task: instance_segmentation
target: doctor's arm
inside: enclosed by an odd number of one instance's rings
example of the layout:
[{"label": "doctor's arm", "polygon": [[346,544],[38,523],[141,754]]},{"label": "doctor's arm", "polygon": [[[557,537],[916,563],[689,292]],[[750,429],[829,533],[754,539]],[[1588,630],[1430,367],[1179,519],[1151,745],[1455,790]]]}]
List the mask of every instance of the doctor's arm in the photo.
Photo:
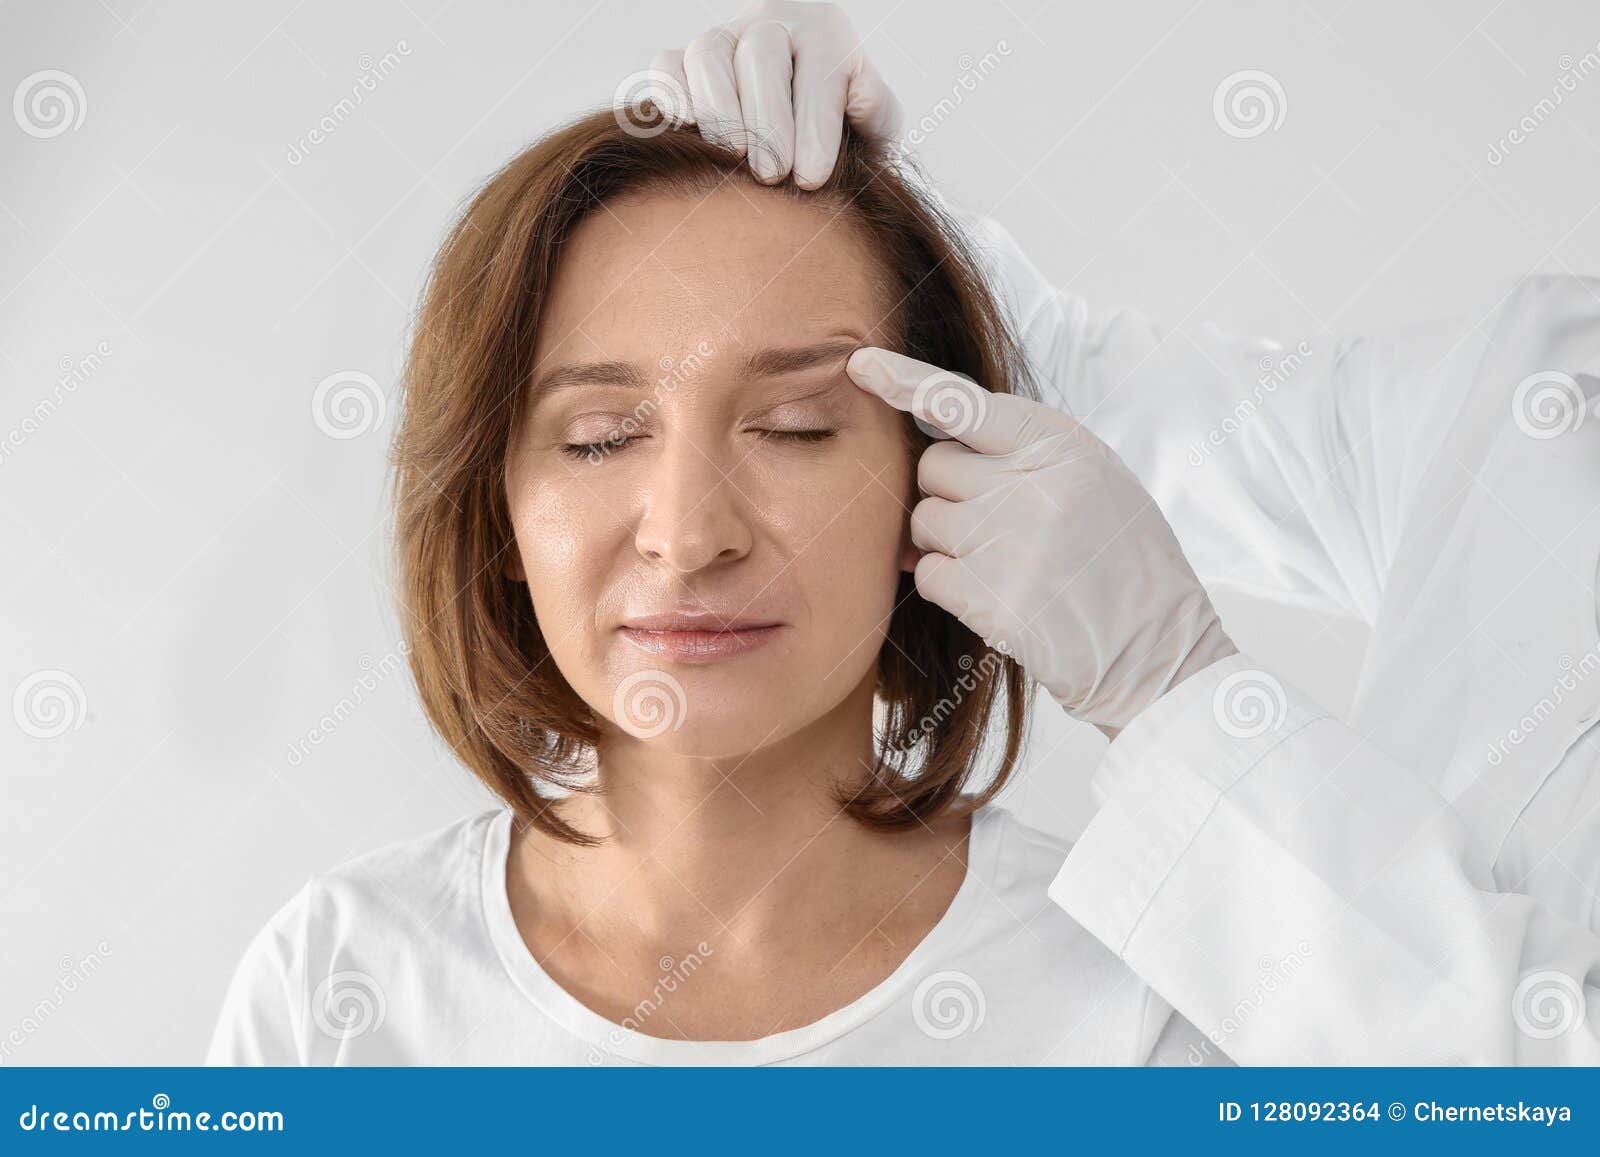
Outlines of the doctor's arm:
[{"label": "doctor's arm", "polygon": [[[1245,655],[1229,655],[1175,684],[1134,718],[1109,747],[1091,785],[1100,807],[1051,886],[1051,895],[1235,1060],[1245,1064],[1600,1064],[1600,945],[1594,904],[1574,903],[1558,874],[1532,880],[1500,861],[1527,843],[1520,820],[1504,844],[1475,829],[1431,784]],[[1048,284],[997,223],[973,218],[968,226],[1008,301],[1049,400],[1107,440],[1156,499],[1203,585],[1374,621],[1398,550],[1427,515],[1411,505],[1482,365],[1502,320],[1532,322],[1531,297],[1514,298],[1487,312],[1359,337],[1282,342],[1229,334],[1213,326],[1169,331],[1132,310],[1101,309]],[[1536,790],[1528,814],[1600,773],[1600,745],[1595,735]],[[1561,854],[1589,879],[1600,857],[1593,826],[1576,828]]]},{"label": "doctor's arm", "polygon": [[[1246,655],[1229,655],[1174,681],[1117,735],[1093,778],[1098,810],[1051,886],[1051,895],[1236,1061],[1246,1064],[1600,1064],[1600,910],[1573,901],[1559,875],[1534,880],[1500,861],[1529,842],[1520,819],[1504,843],[1479,830],[1427,781]],[[1332,341],[1277,342],[1228,334],[1212,326],[1170,332],[1134,311],[1099,309],[1048,284],[998,224],[972,219],[969,228],[1008,301],[1048,399],[1108,442],[1156,500],[1203,585],[1374,621],[1398,550],[1428,516],[1412,504],[1498,334],[1504,340],[1540,323],[1538,294],[1514,295],[1486,313]],[[1536,789],[1526,814],[1549,810],[1600,773],[1599,733]],[[1561,855],[1589,878],[1600,857],[1593,826],[1575,828]],[[1588,311],[1551,309],[1550,326]]]},{"label": "doctor's arm", "polygon": [[[1020,662],[1071,714],[1115,734],[1092,782],[1099,807],[1048,889],[1052,899],[1122,958],[1214,1046],[1242,1064],[1600,1063],[1600,937],[1559,896],[1513,891],[1496,878],[1498,842],[1484,839],[1431,784],[1231,646],[1164,520],[1121,459],[1065,414],[1021,397],[997,394],[894,352],[867,348],[853,354],[846,369],[857,384],[952,436],[923,451],[917,476],[925,497],[911,513],[918,591]],[[1576,829],[1563,852],[1581,866],[1600,862],[1594,828]],[[1537,791],[1583,777],[1600,754],[1596,743]],[[945,408],[932,404],[928,384],[973,395]]]},{"label": "doctor's arm", "polygon": [[[1600,1064],[1600,936],[1530,895],[1501,889],[1456,812],[1430,785],[1321,710],[1298,690],[1235,654],[1182,682],[1134,719],[1107,751],[1092,784],[1101,806],[1050,886],[1051,897],[1119,955],[1234,1059],[1241,1064]],[[1568,853],[1592,863],[1600,848],[1568,848]]]}]

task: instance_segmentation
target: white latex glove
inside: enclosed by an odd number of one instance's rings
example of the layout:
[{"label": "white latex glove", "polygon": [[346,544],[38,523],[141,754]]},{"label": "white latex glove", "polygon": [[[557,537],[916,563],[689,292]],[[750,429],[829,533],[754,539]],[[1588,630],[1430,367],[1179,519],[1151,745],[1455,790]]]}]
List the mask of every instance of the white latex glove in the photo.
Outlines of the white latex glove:
[{"label": "white latex glove", "polygon": [[702,135],[748,156],[753,173],[765,183],[782,182],[792,171],[797,185],[811,190],[825,183],[837,160],[845,118],[868,135],[889,138],[899,134],[901,106],[862,51],[858,35],[844,11],[835,4],[763,0],[729,24],[710,29],[682,49],[657,54],[650,69],[669,92],[675,85],[688,99],[672,101],[675,119],[698,125]]},{"label": "white latex glove", "polygon": [[891,351],[866,346],[852,354],[846,369],[856,384],[955,440],[936,441],[919,458],[918,485],[925,496],[912,511],[911,539],[924,552],[914,571],[918,593],[949,611],[994,647],[1012,656],[1071,714],[1113,737],[1146,707],[1187,676],[1236,651],[1159,507],[1114,451],[1071,417],[1051,407],[1015,395],[992,393],[961,377]]}]

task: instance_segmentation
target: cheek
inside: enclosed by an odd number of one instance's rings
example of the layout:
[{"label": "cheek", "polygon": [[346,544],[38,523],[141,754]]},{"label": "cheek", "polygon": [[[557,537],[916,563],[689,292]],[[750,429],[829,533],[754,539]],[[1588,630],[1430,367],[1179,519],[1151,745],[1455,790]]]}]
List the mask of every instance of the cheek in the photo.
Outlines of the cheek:
[{"label": "cheek", "polygon": [[896,602],[901,574],[900,549],[908,517],[891,492],[864,478],[868,489],[851,492],[849,507],[824,506],[828,513],[839,515],[830,524],[814,528],[795,567],[808,590],[807,602],[815,609],[813,639],[816,676],[833,684],[852,685],[875,664],[886,637]]},{"label": "cheek", "polygon": [[605,545],[613,535],[614,516],[608,515],[603,502],[587,487],[565,480],[524,478],[520,491],[509,496],[509,511],[534,613],[553,653],[577,646],[585,633],[576,629],[584,617],[593,615],[600,568],[606,556]]},{"label": "cheek", "polygon": [[798,476],[776,472],[761,483],[762,493],[769,495],[771,522],[782,536],[790,566],[809,592],[808,601],[826,621],[862,635],[887,627],[887,616],[893,607],[900,573],[901,547],[906,538],[915,483],[911,462],[896,430],[870,438],[858,438],[828,466]]},{"label": "cheek", "polygon": [[820,529],[808,548],[808,570],[819,576],[819,581],[837,594],[832,606],[854,606],[860,619],[874,624],[892,608],[900,569],[901,546],[909,516],[900,502],[877,482],[871,482],[828,527]]}]

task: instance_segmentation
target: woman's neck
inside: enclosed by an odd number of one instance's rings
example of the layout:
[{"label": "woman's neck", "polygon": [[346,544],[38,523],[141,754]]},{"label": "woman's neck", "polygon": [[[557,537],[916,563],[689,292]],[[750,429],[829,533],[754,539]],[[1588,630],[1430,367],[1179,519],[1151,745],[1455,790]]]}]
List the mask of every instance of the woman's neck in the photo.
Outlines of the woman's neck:
[{"label": "woman's neck", "polygon": [[518,843],[511,867],[522,874],[523,897],[547,932],[676,953],[705,938],[745,952],[860,923],[859,935],[898,920],[916,928],[941,913],[964,873],[965,818],[894,833],[873,831],[844,813],[836,798],[837,785],[865,783],[874,760],[870,682],[813,725],[739,758],[711,759],[664,754],[641,742],[601,749],[599,795],[572,795],[562,814],[579,829],[605,838],[597,848],[576,848],[530,830]]}]

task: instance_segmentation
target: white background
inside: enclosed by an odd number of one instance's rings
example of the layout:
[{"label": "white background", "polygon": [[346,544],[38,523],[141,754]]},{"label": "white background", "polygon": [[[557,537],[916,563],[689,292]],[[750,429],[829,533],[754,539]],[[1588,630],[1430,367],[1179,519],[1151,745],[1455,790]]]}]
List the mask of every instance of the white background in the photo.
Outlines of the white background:
[{"label": "white background", "polygon": [[[312,419],[312,392],[329,374],[358,370],[392,391],[421,277],[452,213],[486,175],[547,127],[610,99],[620,77],[738,8],[728,4],[155,3],[34,1],[0,6],[0,96],[46,68],[69,72],[83,92],[81,125],[42,139],[0,111],[0,686],[7,701],[38,672],[67,672],[85,696],[64,734],[42,739],[0,714],[0,1040],[19,1032],[0,1063],[197,1063],[229,973],[250,934],[312,872],[493,803],[428,733],[405,674],[393,674],[297,766],[287,755],[398,643],[387,587],[384,453],[394,414],[363,438],[329,438]],[[1294,338],[1366,330],[1463,308],[1496,280],[1537,268],[1600,272],[1600,72],[1584,77],[1548,116],[1534,107],[1600,38],[1593,4],[1473,3],[890,3],[862,0],[849,10],[913,120],[935,116],[921,156],[955,200],[1000,217],[1055,281],[1099,302],[1134,305],[1171,324],[1216,323]],[[1359,672],[1364,628],[1217,596],[1238,645],[1338,711]],[[1022,781],[1005,800],[1030,822],[1071,836],[1084,820],[1083,782],[1104,742],[1045,703]],[[1247,140],[1221,131],[1211,103],[1219,82],[1244,68],[1271,72],[1285,91],[1283,123]],[[399,61],[347,116],[334,111],[385,53]],[[1536,127],[1496,165],[1488,153],[1527,115]],[[57,980],[90,954],[99,967],[63,998]],[[319,145],[304,139],[327,116],[337,122]],[[104,350],[64,391],[59,380]]]}]

